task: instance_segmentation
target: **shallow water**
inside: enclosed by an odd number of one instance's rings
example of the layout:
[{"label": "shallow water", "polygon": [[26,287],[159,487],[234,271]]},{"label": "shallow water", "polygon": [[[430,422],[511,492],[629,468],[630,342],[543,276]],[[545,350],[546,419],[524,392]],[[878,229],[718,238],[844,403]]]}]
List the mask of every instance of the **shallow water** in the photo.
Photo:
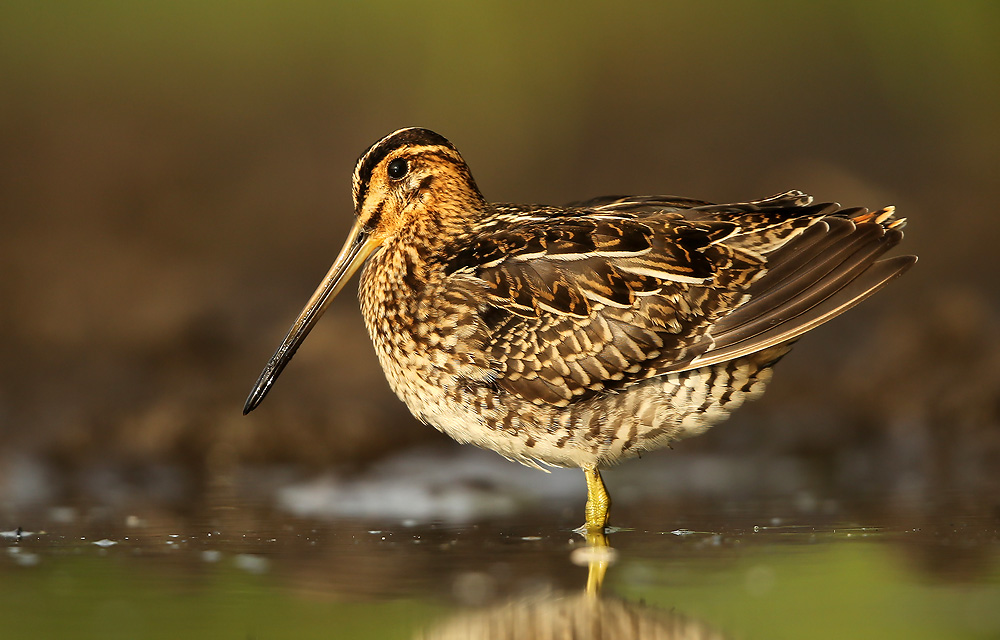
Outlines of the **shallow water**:
[{"label": "shallow water", "polygon": [[[992,638],[1000,636],[1000,517],[995,496],[942,495],[922,509],[886,515],[885,503],[874,499],[828,502],[821,509],[803,510],[802,500],[701,501],[688,504],[636,501],[614,512],[615,523],[631,525],[608,536],[613,552],[588,553],[584,540],[572,531],[579,505],[574,502],[474,524],[445,524],[406,519],[324,519],[293,517],[273,506],[220,499],[186,513],[140,507],[127,514],[97,507],[51,507],[17,514],[23,528],[6,530],[0,539],[0,613],[5,637],[30,638],[508,638]],[[600,559],[611,559],[600,591],[584,593]]]}]

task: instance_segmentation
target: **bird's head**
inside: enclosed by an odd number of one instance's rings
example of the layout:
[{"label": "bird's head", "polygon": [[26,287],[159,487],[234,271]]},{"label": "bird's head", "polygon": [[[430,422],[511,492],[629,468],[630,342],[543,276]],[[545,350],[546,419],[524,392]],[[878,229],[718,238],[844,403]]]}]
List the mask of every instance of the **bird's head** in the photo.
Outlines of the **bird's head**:
[{"label": "bird's head", "polygon": [[486,205],[466,164],[455,147],[443,136],[424,128],[407,128],[398,130],[376,142],[358,159],[353,176],[355,221],[341,250],[327,274],[298,316],[281,344],[268,363],[246,401],[243,413],[249,413],[261,402],[273,383],[322,314],[350,278],[379,247],[409,231],[431,227],[439,234],[452,234],[467,221],[469,214]]}]

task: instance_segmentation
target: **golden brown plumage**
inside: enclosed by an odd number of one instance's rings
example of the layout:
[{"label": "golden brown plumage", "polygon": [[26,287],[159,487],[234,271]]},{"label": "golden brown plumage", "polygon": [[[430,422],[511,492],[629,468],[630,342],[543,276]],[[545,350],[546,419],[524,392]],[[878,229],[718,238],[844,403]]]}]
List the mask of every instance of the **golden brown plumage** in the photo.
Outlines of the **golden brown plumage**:
[{"label": "golden brown plumage", "polygon": [[664,196],[606,197],[562,207],[486,203],[455,146],[433,131],[402,128],[376,143],[359,159],[353,180],[356,222],[337,260],[269,363],[247,401],[245,413],[255,408],[322,312],[354,271],[364,264],[359,296],[365,322],[391,387],[417,417],[462,442],[470,442],[530,465],[578,466],[588,471],[588,530],[604,529],[608,503],[597,468],[703,431],[765,387],[771,368],[798,336],[855,305],[913,264],[915,256],[877,259],[901,240],[904,220],[895,218],[891,207],[874,212],[813,203],[810,196],[794,191],[757,201],[724,205]]}]

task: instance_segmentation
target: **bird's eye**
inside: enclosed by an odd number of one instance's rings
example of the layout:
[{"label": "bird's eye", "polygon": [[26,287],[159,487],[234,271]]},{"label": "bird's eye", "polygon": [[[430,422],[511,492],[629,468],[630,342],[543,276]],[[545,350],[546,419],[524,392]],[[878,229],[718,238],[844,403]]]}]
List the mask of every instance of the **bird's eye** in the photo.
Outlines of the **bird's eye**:
[{"label": "bird's eye", "polygon": [[400,179],[406,175],[409,169],[407,160],[402,158],[398,158],[393,160],[388,164],[387,169],[388,176],[392,179],[396,180]]}]

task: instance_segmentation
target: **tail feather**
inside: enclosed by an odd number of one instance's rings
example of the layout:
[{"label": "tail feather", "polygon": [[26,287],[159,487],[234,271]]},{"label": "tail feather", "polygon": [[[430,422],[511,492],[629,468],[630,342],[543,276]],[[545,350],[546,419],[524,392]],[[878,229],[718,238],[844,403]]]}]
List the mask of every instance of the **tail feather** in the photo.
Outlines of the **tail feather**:
[{"label": "tail feather", "polygon": [[903,235],[899,229],[906,220],[892,218],[892,208],[869,213],[865,210],[845,210],[846,217],[826,217],[804,230],[796,237],[769,254],[767,272],[750,287],[748,301],[713,326],[709,334],[713,344],[701,355],[687,362],[678,363],[672,370],[683,371],[737,358],[787,342],[846,311],[873,294],[888,282],[903,273],[917,261],[915,255],[878,260],[880,256],[900,242]]}]

